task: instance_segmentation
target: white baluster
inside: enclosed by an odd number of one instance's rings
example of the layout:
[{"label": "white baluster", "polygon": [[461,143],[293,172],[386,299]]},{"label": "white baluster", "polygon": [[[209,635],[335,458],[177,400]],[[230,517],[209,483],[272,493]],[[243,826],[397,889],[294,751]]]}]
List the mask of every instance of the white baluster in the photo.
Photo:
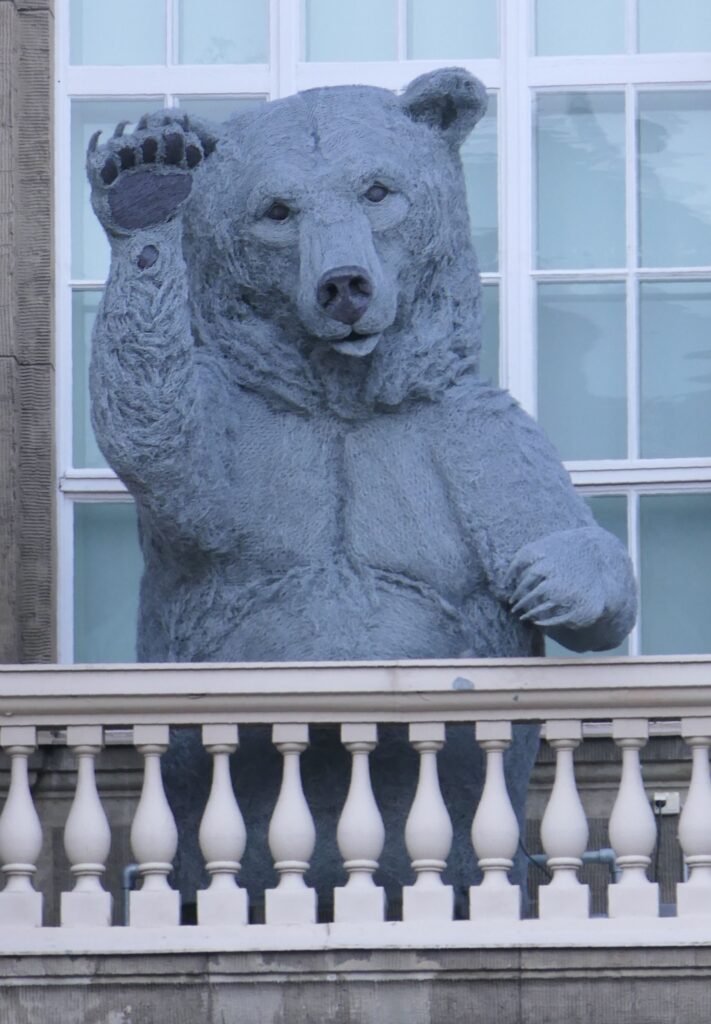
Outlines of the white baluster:
[{"label": "white baluster", "polygon": [[77,779],[74,799],[66,823],[64,833],[64,847],[76,881],[73,891],[61,893],[61,925],[66,926],[107,926],[111,925],[112,907],[111,894],[102,889],[101,878],[110,849],[111,837],[109,824],[97,791],[95,779],[95,758],[103,748],[103,730],[101,726],[68,726],[67,731],[67,745],[72,748],[77,759]]},{"label": "white baluster", "polygon": [[0,894],[0,927],[40,927],[42,922],[42,894],[35,891],[32,882],[42,844],[42,829],[32,798],[28,778],[28,758],[36,748],[36,729],[31,726],[2,726],[0,730],[0,744],[11,758],[11,773],[9,789],[0,820],[0,861],[7,880],[4,890]]},{"label": "white baluster", "polygon": [[484,876],[481,885],[470,887],[470,919],[495,918],[518,919],[520,915],[520,886],[511,884],[508,877],[518,845],[519,835],[518,822],[508,794],[504,773],[503,753],[510,745],[512,737],[511,722],[492,721],[476,723],[476,739],[486,752],[486,773],[485,784],[472,826],[472,841]]},{"label": "white baluster", "polygon": [[709,771],[709,748],[711,744],[711,718],[682,719],[681,732],[692,751],[692,775],[687,797],[680,817],[678,833],[680,843],[689,872],[688,881],[677,884],[677,916],[711,915],[711,779]]},{"label": "white baluster", "polygon": [[374,884],[373,875],[377,869],[385,838],[384,825],[372,790],[369,767],[369,755],[377,743],[377,726],[373,724],[343,724],[341,728],[341,741],[352,756],[352,766],[349,790],[337,828],[337,841],[348,877],[347,885],[334,888],[334,922],[366,922],[383,921],[385,916],[385,893],[383,888]]},{"label": "white baluster", "polygon": [[133,743],[144,758],[144,775],[141,795],[131,829],[131,845],[143,882],[140,891],[130,892],[129,923],[135,927],[158,927],[178,925],[180,921],[180,894],[169,886],[167,879],[177,850],[178,838],[174,817],[166,798],[161,775],[160,758],[167,748],[169,741],[169,727],[165,725],[140,725],[133,728]]},{"label": "white baluster", "polygon": [[306,886],[304,879],[315,844],[315,826],[303,792],[300,771],[300,755],[308,746],[308,724],[278,724],[273,726],[272,738],[274,743],[283,756],[283,773],[281,789],[270,824],[268,837],[275,868],[280,876],[278,886],[265,892],[265,918],[267,924],[296,924],[313,923],[316,919],[316,894],[314,889]]},{"label": "white baluster", "polygon": [[645,916],[658,916],[658,884],[649,881],[646,875],[656,840],[656,829],[653,811],[645,791],[640,767],[639,752],[648,739],[648,722],[642,719],[613,720],[613,738],[622,751],[622,772],[619,791],[609,820],[609,838],[622,876],[618,882],[608,887],[608,913],[610,917]]},{"label": "white baluster", "polygon": [[441,873],[445,868],[453,837],[451,821],[440,790],[437,766],[437,754],[445,743],[445,728],[443,723],[414,723],[409,726],[409,741],[419,755],[419,774],[416,794],[406,823],[405,842],[416,876],[415,884],[403,887],[403,920],[449,920],[453,919],[454,903],[453,887],[442,883]]},{"label": "white baluster", "polygon": [[198,923],[202,925],[223,925],[230,926],[246,924],[248,919],[248,902],[246,890],[237,887],[235,877],[241,868],[241,861],[246,845],[246,828],[233,790],[228,759],[238,746],[238,726],[230,724],[203,725],[202,732],[203,743],[213,759],[213,772],[211,792],[203,815],[199,831],[200,845],[211,880],[210,887],[197,893]]},{"label": "white baluster", "polygon": [[587,819],[577,789],[574,770],[573,752],[582,740],[582,727],[580,721],[547,721],[546,728],[546,740],[556,752],[555,782],[541,824],[541,836],[543,847],[548,857],[548,866],[554,875],[550,883],[539,888],[539,918],[588,918],[590,911],[590,887],[579,882],[578,873],[582,865],[582,855],[586,849],[589,835]]}]

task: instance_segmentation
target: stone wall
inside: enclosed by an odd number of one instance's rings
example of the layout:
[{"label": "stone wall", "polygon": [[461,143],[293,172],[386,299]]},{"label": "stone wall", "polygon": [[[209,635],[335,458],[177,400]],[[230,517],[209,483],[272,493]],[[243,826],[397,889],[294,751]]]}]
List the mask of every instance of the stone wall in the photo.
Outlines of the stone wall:
[{"label": "stone wall", "polygon": [[614,1024],[707,1024],[711,1017],[711,948],[707,947],[578,949],[554,948],[358,951],[64,956],[0,956],[0,1021],[9,1024],[35,1024],[44,1020],[109,1024],[357,1024]]},{"label": "stone wall", "polygon": [[52,662],[55,653],[53,515],[55,484],[53,430],[54,361],[52,196],[53,192],[52,139],[54,0],[0,0],[0,662]]}]

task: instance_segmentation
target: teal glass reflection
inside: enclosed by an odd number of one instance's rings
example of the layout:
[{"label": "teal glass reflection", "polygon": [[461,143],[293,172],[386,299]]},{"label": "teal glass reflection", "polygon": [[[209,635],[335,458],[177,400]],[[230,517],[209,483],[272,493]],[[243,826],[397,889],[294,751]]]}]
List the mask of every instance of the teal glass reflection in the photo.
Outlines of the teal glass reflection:
[{"label": "teal glass reflection", "polygon": [[116,662],[132,662],[136,660],[135,644],[139,586],[142,569],[142,560],[137,537],[135,508],[131,502],[79,502],[74,505],[74,633],[75,661],[85,663]]},{"label": "teal glass reflection", "polygon": [[70,0],[70,64],[77,65],[148,65],[164,64],[166,60],[166,0],[121,0],[120,4],[112,0]]},{"label": "teal glass reflection", "polygon": [[537,266],[544,269],[619,267],[625,266],[625,156],[624,95],[618,92],[538,93],[536,109],[537,233]]},{"label": "teal glass reflection", "polygon": [[461,153],[473,239],[478,256],[480,269],[485,272],[494,272],[498,270],[498,155],[497,132],[497,96],[490,94],[486,113],[462,147]]},{"label": "teal glass reflection", "polygon": [[642,266],[653,267],[711,265],[711,90],[640,92],[638,99],[639,180],[640,184],[640,257]]},{"label": "teal glass reflection", "polygon": [[447,59],[496,58],[499,52],[497,0],[438,0],[437,4],[429,0],[408,0],[407,11],[407,23],[408,57],[418,59]]},{"label": "teal glass reflection", "polygon": [[[623,495],[584,496],[598,524],[618,538],[628,548],[627,507],[627,498]],[[579,657],[580,655],[567,649],[550,639],[546,638],[545,648],[547,656],[554,657]],[[620,656],[629,654],[629,640],[625,639],[622,644],[615,648],[605,652],[586,652],[585,657],[596,656]]]},{"label": "teal glass reflection", "polygon": [[688,494],[645,495],[640,496],[641,592],[641,649],[643,654],[688,654],[711,653],[711,494]]},{"label": "teal glass reflection", "polygon": [[677,281],[673,282],[642,282],[640,290],[641,455],[650,458],[709,456],[711,449],[711,281]]},{"label": "teal glass reflection", "polygon": [[73,466],[83,468],[105,468],[107,464],[97,445],[90,418],[88,379],[92,329],[102,294],[100,290],[75,290],[72,295],[72,330],[73,344],[72,363],[73,451]]},{"label": "teal glass reflection", "polygon": [[398,0],[361,0],[357,3],[340,3],[335,12],[333,0],[305,0],[305,60],[312,62],[335,62],[396,60],[398,56]]},{"label": "teal glass reflection", "polygon": [[483,284],[482,293],[482,344],[479,373],[482,379],[496,386],[500,384],[499,359],[500,344],[499,315],[499,285],[492,283]]},{"label": "teal glass reflection", "polygon": [[109,260],[109,247],[102,229],[90,205],[90,194],[85,168],[86,151],[89,139],[99,129],[110,135],[119,121],[137,121],[142,114],[161,108],[163,104],[162,96],[135,100],[73,100],[71,110],[71,229],[72,277],[77,280],[104,280],[108,272]]},{"label": "teal glass reflection", "polygon": [[181,64],[221,64],[267,63],[269,59],[269,0],[180,0],[178,14],[178,59]]},{"label": "teal glass reflection", "polygon": [[667,53],[693,51],[711,51],[711,4],[707,0],[657,0],[638,0],[639,52],[662,52]]},{"label": "teal glass reflection", "polygon": [[261,107],[266,102],[266,97],[260,96],[239,96],[235,97],[215,96],[179,96],[178,100],[180,109],[192,115],[214,122],[219,123],[224,121],[234,114],[241,113]]},{"label": "teal glass reflection", "polygon": [[621,283],[592,283],[570,284],[553,283],[538,285],[538,420],[564,459],[572,460],[625,458],[627,453],[626,324],[625,286]]},{"label": "teal glass reflection", "polygon": [[595,4],[587,0],[536,0],[536,55],[583,55],[624,53],[625,49],[625,0],[596,0]]}]

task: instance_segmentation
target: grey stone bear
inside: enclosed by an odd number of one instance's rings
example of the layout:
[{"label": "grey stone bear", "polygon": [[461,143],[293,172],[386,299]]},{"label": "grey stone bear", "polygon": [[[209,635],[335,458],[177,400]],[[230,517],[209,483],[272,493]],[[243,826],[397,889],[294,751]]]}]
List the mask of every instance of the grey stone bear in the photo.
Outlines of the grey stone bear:
[{"label": "grey stone bear", "polygon": [[[142,119],[134,133],[89,145],[88,164],[93,206],[112,243],[111,271],[94,332],[91,377],[94,428],[101,448],[136,500],[144,561],[137,654],[144,661],[367,660],[541,655],[543,632],[576,651],[615,647],[633,626],[636,601],[629,561],[621,543],[597,526],[541,431],[510,396],[479,379],[480,289],[465,202],[459,147],[486,109],[483,85],[464,71],[449,68],[419,77],[399,97],[381,89],[355,86],[312,90],[212,125],[164,112]],[[245,877],[263,882],[265,808],[274,801],[280,764],[260,735],[236,767],[236,786],[254,837],[245,859]],[[481,759],[473,739],[453,729],[442,775],[456,820],[467,832],[481,783]],[[306,784],[320,824],[336,813],[345,789],[346,763],[330,737],[303,756]],[[380,783],[374,756],[375,788],[398,831],[414,787],[414,767],[402,738],[390,731],[378,755],[389,767]],[[169,756],[184,763],[170,792],[181,820],[196,822],[209,766],[187,739]],[[519,811],[536,745],[535,731],[521,729],[510,758],[509,780]],[[332,823],[323,825],[319,879],[339,880]],[[404,858],[401,833],[385,851],[382,870],[392,892]],[[474,873],[471,851],[455,853],[450,876],[463,889]],[[317,783],[327,755],[342,765],[329,788]],[[195,776],[184,801],[186,770]]]}]

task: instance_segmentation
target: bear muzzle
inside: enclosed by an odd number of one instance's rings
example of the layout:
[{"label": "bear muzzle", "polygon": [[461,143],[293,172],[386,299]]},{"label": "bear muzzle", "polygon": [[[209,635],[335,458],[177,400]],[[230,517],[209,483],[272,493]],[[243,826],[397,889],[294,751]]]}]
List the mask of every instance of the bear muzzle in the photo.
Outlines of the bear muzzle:
[{"label": "bear muzzle", "polygon": [[374,289],[373,281],[367,271],[361,267],[348,266],[336,268],[323,274],[316,287],[316,297],[318,305],[328,317],[346,325],[352,326],[364,315],[372,300]]}]

